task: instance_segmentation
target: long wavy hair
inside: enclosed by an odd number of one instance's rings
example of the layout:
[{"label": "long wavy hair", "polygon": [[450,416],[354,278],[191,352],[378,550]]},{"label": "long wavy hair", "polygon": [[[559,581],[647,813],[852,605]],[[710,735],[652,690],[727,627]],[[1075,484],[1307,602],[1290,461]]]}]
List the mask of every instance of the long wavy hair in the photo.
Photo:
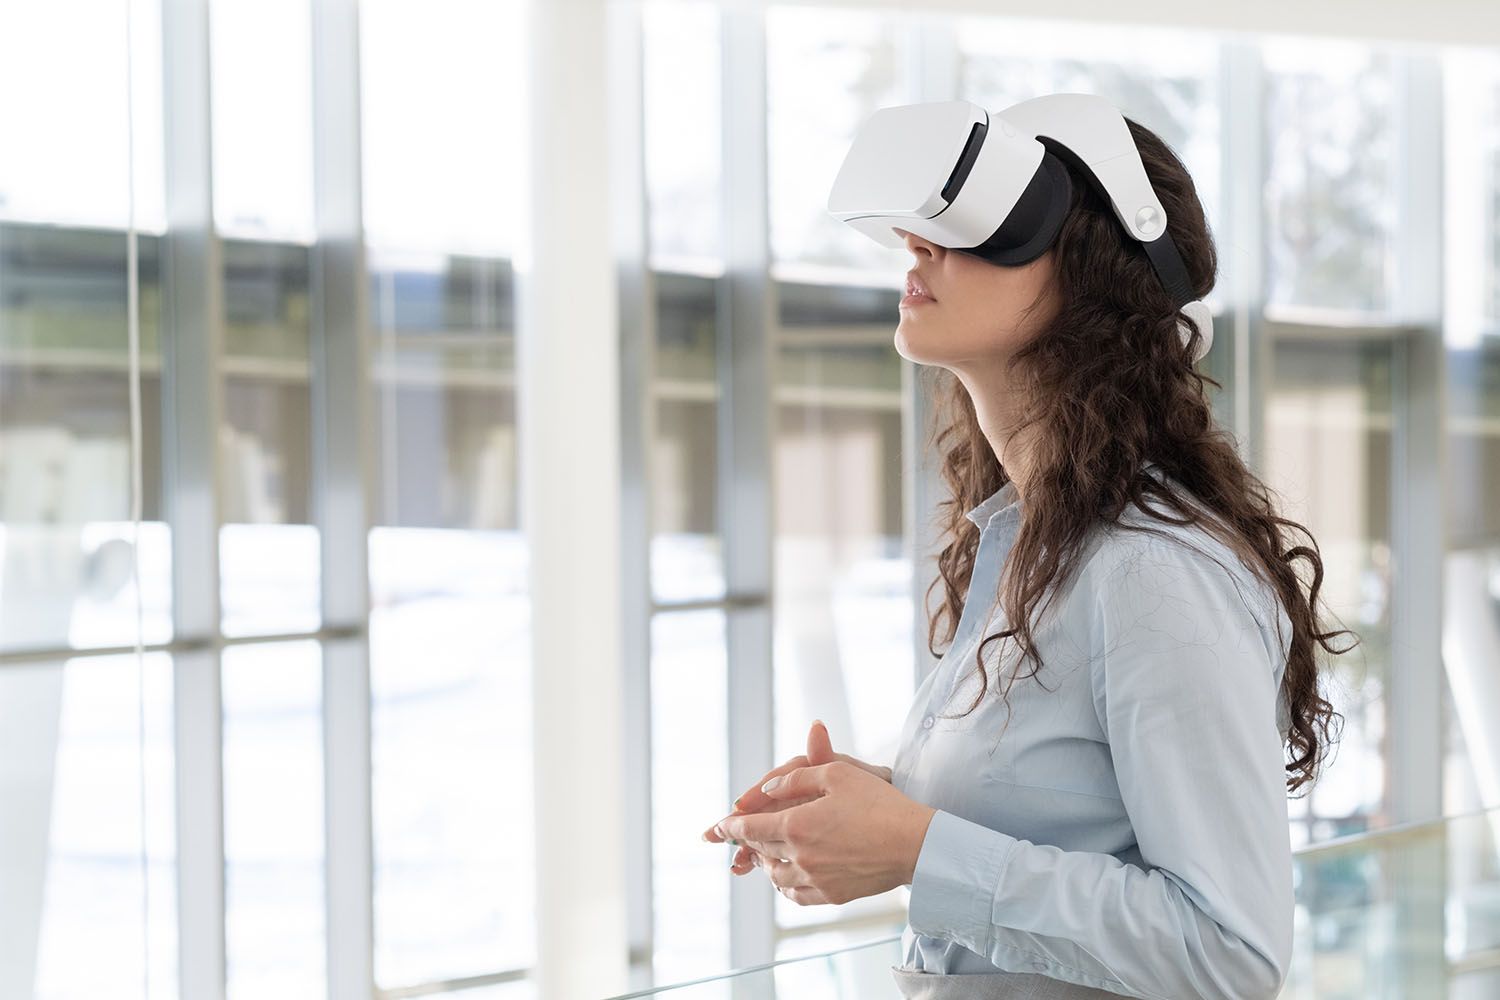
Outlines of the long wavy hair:
[{"label": "long wavy hair", "polygon": [[[1216,426],[1205,385],[1223,386],[1192,365],[1192,347],[1177,334],[1179,314],[1139,244],[1129,238],[1104,199],[1074,171],[1073,202],[1053,246],[1058,311],[1011,359],[1010,367],[1027,400],[1020,424],[1033,446],[1023,516],[996,596],[1011,627],[982,639],[975,656],[982,686],[965,716],[977,708],[990,686],[983,661],[987,644],[1010,637],[1022,654],[1000,697],[1007,703],[1012,682],[1037,675],[1043,663],[1034,641],[1032,618],[1043,599],[1070,578],[1090,531],[1101,523],[1117,524],[1130,504],[1166,524],[1202,524],[1275,591],[1294,629],[1281,690],[1291,716],[1285,736],[1289,792],[1316,778],[1330,742],[1330,723],[1344,721],[1323,696],[1317,648],[1337,655],[1351,650],[1359,639],[1346,629],[1324,631],[1319,596],[1324,570],[1317,542],[1305,527],[1279,515],[1274,493],[1247,468],[1230,435]],[[964,514],[1006,484],[1010,478],[983,434],[967,391],[951,371],[934,368],[935,415],[928,444],[942,454],[941,471],[953,498],[938,504],[939,576],[926,591],[930,653],[941,656],[935,642],[951,646],[969,586],[981,530]],[[1216,282],[1217,252],[1190,174],[1169,146],[1155,133],[1127,117],[1126,121],[1169,221],[1167,230],[1181,253],[1195,294],[1203,299]],[[943,604],[933,614],[929,597],[941,582]],[[1159,481],[1141,467],[1151,461],[1167,476]],[[1340,649],[1329,642],[1342,634],[1354,640]],[[1311,578],[1298,575],[1299,560]]]}]

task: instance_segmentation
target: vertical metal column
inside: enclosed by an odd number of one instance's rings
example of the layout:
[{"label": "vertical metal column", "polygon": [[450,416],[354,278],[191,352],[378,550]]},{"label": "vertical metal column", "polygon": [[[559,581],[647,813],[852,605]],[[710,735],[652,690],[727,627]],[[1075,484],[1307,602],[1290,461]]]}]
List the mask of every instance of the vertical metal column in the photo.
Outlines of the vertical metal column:
[{"label": "vertical metal column", "polygon": [[[736,5],[722,11],[722,208],[725,273],[718,290],[718,376],[722,395],[719,421],[718,520],[723,536],[727,599],[726,616],[729,786],[737,793],[772,767],[774,714],[773,693],[773,425],[772,379],[774,348],[770,334],[777,314],[770,270],[768,203],[765,11],[758,6]],[[775,948],[774,893],[769,880],[735,878],[730,884],[730,966],[740,967],[772,960]]]},{"label": "vertical metal column", "polygon": [[905,533],[911,560],[913,687],[919,687],[938,660],[929,652],[927,602],[929,588],[938,575],[937,556],[940,533],[936,524],[936,506],[945,496],[939,470],[941,456],[926,452],[928,429],[933,418],[935,402],[926,386],[936,373],[924,366],[904,362],[901,366],[903,405],[902,444],[905,476],[904,503]]},{"label": "vertical metal column", "polygon": [[[905,474],[905,532],[912,558],[912,581],[914,686],[919,686],[937,661],[928,650],[927,590],[938,575],[937,548],[941,535],[935,524],[936,505],[947,496],[940,472],[941,456],[927,451],[927,441],[936,403],[928,389],[939,371],[903,359],[901,363],[903,406],[903,467]],[[951,100],[959,96],[958,57],[952,19],[922,18],[912,36],[910,55],[913,64],[911,101],[915,102]]]},{"label": "vertical metal column", "polygon": [[1391,628],[1391,676],[1386,702],[1389,723],[1386,753],[1390,819],[1402,823],[1437,818],[1442,812],[1443,717],[1441,695],[1444,561],[1447,549],[1446,351],[1443,336],[1443,94],[1440,55],[1414,52],[1397,58],[1397,106],[1393,127],[1398,138],[1396,255],[1393,318],[1411,328],[1394,342],[1393,375],[1392,547],[1395,570]]},{"label": "vertical metal column", "polygon": [[610,4],[608,13],[610,150],[614,247],[619,295],[621,526],[621,570],[625,796],[626,899],[630,989],[651,987],[654,945],[651,664],[652,589],[651,584],[651,444],[655,439],[656,410],[653,394],[656,338],[654,280],[650,270],[644,142],[644,102],[641,4],[636,0]]},{"label": "vertical metal column", "polygon": [[518,414],[522,522],[528,543],[532,630],[538,995],[553,1000],[579,1000],[622,992],[628,978],[622,658],[620,379],[618,292],[613,242],[600,231],[613,220],[609,132],[602,118],[611,103],[607,0],[534,0],[527,8],[530,24],[525,229],[516,260],[518,300]]},{"label": "vertical metal column", "polygon": [[[1444,335],[1445,116],[1441,53],[1419,50],[1395,55],[1396,104],[1392,127],[1397,140],[1395,255],[1392,315],[1408,329],[1393,342],[1392,375],[1393,430],[1391,479],[1393,588],[1391,614],[1390,676],[1385,696],[1386,720],[1387,810],[1393,822],[1422,821],[1442,816],[1444,717],[1442,709],[1444,592],[1447,545],[1447,354]],[[1414,892],[1394,900],[1394,940],[1428,945],[1388,952],[1385,982],[1399,995],[1418,995],[1445,981],[1449,972],[1444,951],[1445,901],[1441,893]],[[1447,840],[1443,837],[1424,850],[1396,852],[1388,867],[1394,885],[1441,886],[1448,876]]]},{"label": "vertical metal column", "polygon": [[1230,281],[1226,297],[1226,315],[1216,323],[1216,332],[1231,329],[1226,406],[1243,455],[1256,473],[1264,474],[1264,414],[1273,356],[1264,321],[1266,232],[1263,187],[1266,169],[1265,144],[1264,74],[1257,42],[1239,40],[1223,43],[1220,74],[1222,135],[1221,180],[1225,209],[1225,232],[1217,235],[1221,261],[1227,261]]},{"label": "vertical metal column", "polygon": [[218,436],[222,420],[219,364],[223,338],[223,268],[220,242],[214,230],[210,117],[209,0],[167,0],[162,9],[164,168],[167,231],[163,241],[163,426],[164,498],[171,539],[174,640],[195,645],[174,655],[174,698],[179,984],[181,996],[215,1000],[225,993],[224,856],[221,681],[216,643],[220,625],[218,541]]},{"label": "vertical metal column", "polygon": [[368,1000],[374,990],[369,646],[366,629],[369,610],[368,543],[370,497],[373,493],[370,368],[368,353],[368,283],[362,220],[359,30],[357,0],[320,0],[312,4],[312,73],[315,242],[311,260],[311,341],[314,513],[321,543],[321,601],[324,630],[342,634],[323,643],[323,696],[325,827],[325,899],[328,996],[334,1000]]}]

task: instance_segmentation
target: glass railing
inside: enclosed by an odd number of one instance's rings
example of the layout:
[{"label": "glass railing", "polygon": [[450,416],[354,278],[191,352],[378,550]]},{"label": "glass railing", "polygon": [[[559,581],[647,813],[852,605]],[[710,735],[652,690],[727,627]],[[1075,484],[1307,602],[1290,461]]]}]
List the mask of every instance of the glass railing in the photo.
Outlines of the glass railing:
[{"label": "glass railing", "polygon": [[[1296,853],[1296,901],[1294,954],[1281,1000],[1396,1000],[1493,1000],[1500,997],[1500,808],[1435,821],[1394,827],[1317,844]],[[718,976],[627,994],[615,1000],[653,996],[674,1000],[894,1000],[900,996],[890,971],[903,960],[898,929],[858,946],[751,967]]]}]

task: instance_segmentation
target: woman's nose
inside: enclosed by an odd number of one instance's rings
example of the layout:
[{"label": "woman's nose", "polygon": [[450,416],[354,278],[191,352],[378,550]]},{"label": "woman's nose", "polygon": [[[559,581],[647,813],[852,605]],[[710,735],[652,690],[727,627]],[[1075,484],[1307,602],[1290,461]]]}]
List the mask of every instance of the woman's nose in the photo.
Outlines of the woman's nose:
[{"label": "woman's nose", "polygon": [[908,231],[898,228],[893,231],[903,238],[909,251],[916,255],[925,254],[929,257],[933,257],[939,249],[937,245],[926,239]]}]

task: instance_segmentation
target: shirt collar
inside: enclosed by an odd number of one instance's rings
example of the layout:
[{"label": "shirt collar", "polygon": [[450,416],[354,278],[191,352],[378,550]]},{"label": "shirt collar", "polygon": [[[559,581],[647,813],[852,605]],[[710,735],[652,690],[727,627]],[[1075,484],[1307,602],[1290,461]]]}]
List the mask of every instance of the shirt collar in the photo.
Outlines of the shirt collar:
[{"label": "shirt collar", "polygon": [[[965,514],[965,516],[982,529],[995,517],[1003,513],[1019,513],[1023,505],[1013,480],[1007,483]],[[1159,467],[1154,461],[1146,461],[1141,469],[1159,478],[1161,474]]]},{"label": "shirt collar", "polygon": [[965,515],[982,530],[993,517],[1003,511],[1020,511],[1021,499],[1013,480],[1008,482],[965,514]]}]

